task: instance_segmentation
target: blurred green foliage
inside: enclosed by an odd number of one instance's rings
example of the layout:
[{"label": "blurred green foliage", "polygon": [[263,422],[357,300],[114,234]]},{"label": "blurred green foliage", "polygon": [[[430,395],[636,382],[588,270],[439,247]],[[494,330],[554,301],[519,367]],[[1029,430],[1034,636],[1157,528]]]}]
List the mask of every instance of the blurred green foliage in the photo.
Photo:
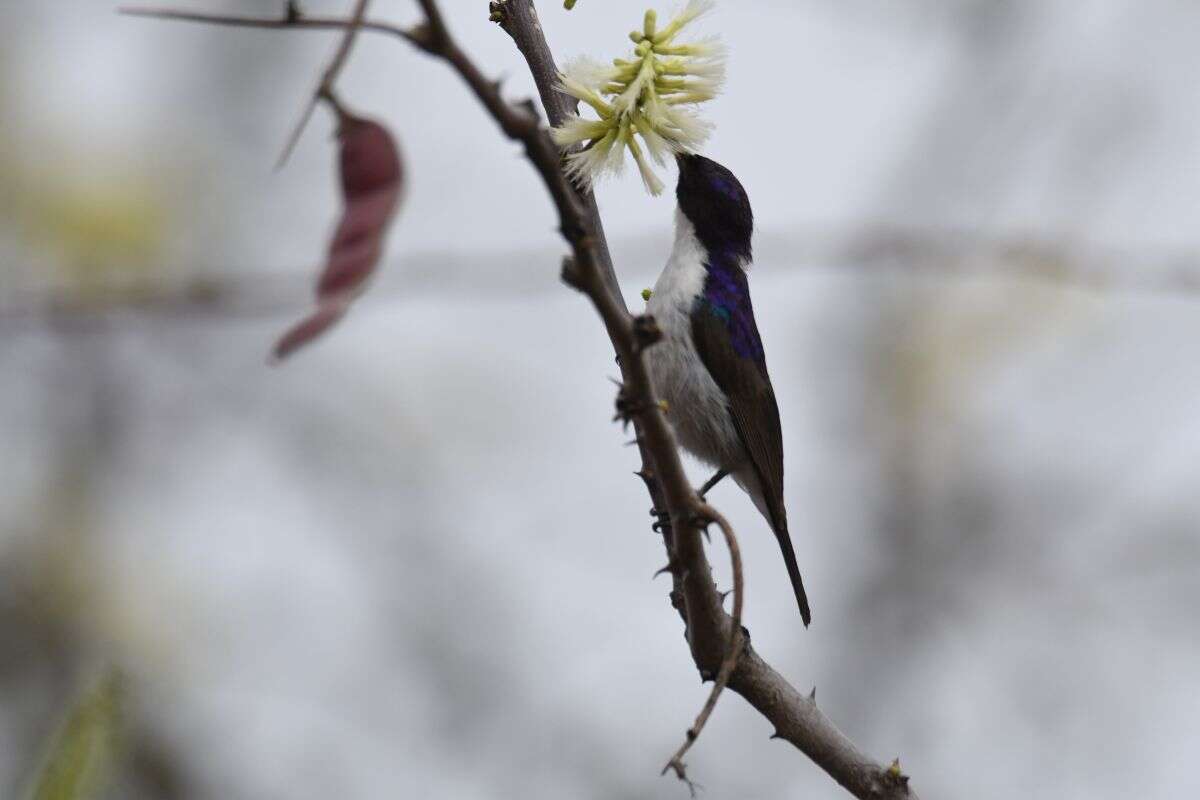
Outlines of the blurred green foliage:
[{"label": "blurred green foliage", "polygon": [[120,676],[114,671],[109,673],[80,698],[61,729],[55,736],[30,796],[31,800],[85,800],[98,796],[113,775],[121,748],[121,719],[122,691]]}]

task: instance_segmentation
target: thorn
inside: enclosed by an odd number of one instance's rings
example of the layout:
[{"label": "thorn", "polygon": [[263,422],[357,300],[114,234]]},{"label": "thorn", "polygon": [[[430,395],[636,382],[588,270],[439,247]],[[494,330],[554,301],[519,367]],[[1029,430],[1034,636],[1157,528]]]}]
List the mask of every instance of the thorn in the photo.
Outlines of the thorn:
[{"label": "thorn", "polygon": [[644,468],[636,471],[633,474],[647,481],[654,479],[654,471]]},{"label": "thorn", "polygon": [[288,24],[297,24],[303,17],[303,13],[300,7],[298,0],[288,0],[285,12],[285,22]]},{"label": "thorn", "polygon": [[652,580],[665,573],[668,573],[674,575],[680,572],[681,566],[677,561],[672,558],[665,566],[657,571],[652,578]]},{"label": "thorn", "polygon": [[810,693],[809,698],[811,702],[816,703],[816,694],[817,690],[815,684]]},{"label": "thorn", "polygon": [[770,740],[783,740],[784,738],[782,734],[776,729],[769,737]]}]

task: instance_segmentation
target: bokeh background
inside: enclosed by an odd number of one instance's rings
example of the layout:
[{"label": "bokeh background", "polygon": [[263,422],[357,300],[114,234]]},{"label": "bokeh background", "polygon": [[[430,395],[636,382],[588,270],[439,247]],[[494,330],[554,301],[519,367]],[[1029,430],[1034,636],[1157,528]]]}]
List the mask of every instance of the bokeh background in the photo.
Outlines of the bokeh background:
[{"label": "bokeh background", "polygon": [[[348,103],[392,122],[410,165],[409,195],[376,286],[341,327],[279,369],[264,364],[273,338],[308,309],[311,281],[337,212],[330,119],[318,115],[285,172],[270,167],[334,43],[332,34],[230,31],[118,17],[109,1],[0,3],[0,796],[20,796],[75,699],[114,664],[124,676],[124,760],[112,798],[681,798],[687,790],[657,773],[705,697],[661,580],[649,579],[662,560],[631,450],[611,418],[613,355],[587,303],[559,283],[553,213],[530,170],[444,66],[386,38],[364,36],[342,84]],[[725,0],[707,25],[732,47],[728,92],[708,110],[719,127],[708,152],[742,177],[758,214],[755,300],[781,407],[787,455],[787,499],[816,622],[802,630],[772,535],[733,484],[712,495],[738,527],[747,563],[747,620],[757,648],[872,754],[900,758],[925,798],[1176,798],[1200,794],[1200,646],[1194,613],[1200,598],[1200,358],[1200,103],[1200,5],[1182,0]],[[709,798],[843,797],[839,789],[735,696],[725,697],[689,762]],[[669,252],[673,201],[646,197],[632,174],[598,190],[620,277],[632,307]],[[617,55],[647,0],[581,0],[574,13],[541,3],[546,34],[559,55]],[[533,92],[524,64],[481,0],[446,0],[446,16],[467,47],[516,99]],[[195,2],[212,10],[276,13],[283,2]],[[414,3],[378,0],[375,15],[412,22]],[[308,0],[307,10],[337,13],[351,3]]]}]

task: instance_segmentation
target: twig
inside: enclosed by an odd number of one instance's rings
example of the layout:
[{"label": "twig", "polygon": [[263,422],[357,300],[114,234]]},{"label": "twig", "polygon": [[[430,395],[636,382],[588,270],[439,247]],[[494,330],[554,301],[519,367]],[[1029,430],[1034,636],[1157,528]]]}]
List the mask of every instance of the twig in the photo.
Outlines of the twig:
[{"label": "twig", "polygon": [[[343,30],[352,26],[353,21],[343,18],[287,15],[280,17],[259,17],[217,14],[144,6],[125,6],[118,9],[119,14],[138,17],[176,21],[196,22],[218,26],[272,30],[305,30],[316,31]],[[381,33],[399,37],[418,45],[411,31],[398,25],[364,19],[358,26],[359,30]]]},{"label": "twig", "polygon": [[727,520],[711,506],[705,503],[702,512],[706,519],[718,525],[721,529],[730,552],[734,599],[728,647],[710,694],[698,717],[686,733],[686,739],[664,767],[662,773],[672,770],[680,780],[685,782],[694,795],[694,785],[687,774],[683,758],[698,738],[716,706],[718,698],[729,682],[741,654],[744,638],[742,627],[742,616],[744,593],[744,579],[740,548],[733,530]]},{"label": "twig", "polygon": [[297,124],[292,131],[276,164],[276,169],[280,169],[286,163],[299,140],[317,105],[323,99],[332,99],[336,81],[348,59],[360,30],[367,29],[389,33],[411,40],[411,34],[399,27],[377,23],[368,23],[365,19],[370,0],[359,0],[350,19],[310,18],[302,16],[291,3],[280,18],[260,18],[190,12],[152,7],[120,7],[117,12],[124,15],[197,22],[217,25],[273,29],[303,28],[316,29],[344,29],[344,35],[334,56],[323,73],[320,83],[310,98]]},{"label": "twig", "polygon": [[[370,0],[358,0],[337,50],[323,74],[320,82],[307,104],[296,126],[288,139],[276,165],[277,171],[284,166],[292,153],[318,104],[322,99],[327,100],[342,114],[334,96],[335,84],[349,57],[366,15]],[[288,3],[285,20],[294,22],[303,18],[294,4]]]}]

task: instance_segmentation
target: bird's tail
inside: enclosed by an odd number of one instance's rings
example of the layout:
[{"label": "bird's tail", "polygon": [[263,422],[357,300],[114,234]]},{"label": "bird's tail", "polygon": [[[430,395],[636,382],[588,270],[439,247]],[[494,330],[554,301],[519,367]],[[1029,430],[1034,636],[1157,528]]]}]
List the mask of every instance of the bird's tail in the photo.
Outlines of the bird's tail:
[{"label": "bird's tail", "polygon": [[789,533],[786,527],[776,527],[774,532],[778,540],[803,622],[806,627],[811,623],[811,612]]},{"label": "bird's tail", "polygon": [[780,547],[804,625],[808,627],[811,622],[811,613],[795,553],[787,526],[786,514],[781,502],[768,497],[762,489],[761,483],[755,475],[753,481],[746,480],[747,476],[735,475],[735,480],[746,489],[756,507],[772,527]]}]

